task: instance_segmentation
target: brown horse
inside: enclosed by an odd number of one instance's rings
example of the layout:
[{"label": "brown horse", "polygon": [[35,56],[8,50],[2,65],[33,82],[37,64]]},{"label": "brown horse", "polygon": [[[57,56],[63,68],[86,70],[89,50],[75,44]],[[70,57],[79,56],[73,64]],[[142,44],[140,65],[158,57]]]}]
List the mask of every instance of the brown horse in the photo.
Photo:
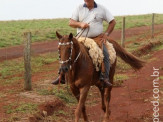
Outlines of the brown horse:
[{"label": "brown horse", "polygon": [[[76,39],[75,37],[74,39],[72,33],[68,36],[63,36],[56,32],[56,34],[59,39],[59,47],[58,45],[59,50],[59,54],[61,66],[61,73],[64,73],[66,80],[70,85],[72,92],[78,101],[78,103],[77,107],[75,111],[75,122],[78,122],[80,117],[81,113],[83,114],[84,121],[88,122],[88,118],[87,116],[85,107],[85,103],[90,86],[94,85],[98,87],[101,93],[102,103],[102,108],[104,112],[104,117],[103,122],[108,122],[109,120],[109,116],[111,112],[109,108],[109,104],[111,96],[111,93],[112,87],[109,87],[105,88],[102,81],[101,83],[99,80],[100,72],[96,71],[91,59],[86,48],[85,48],[83,44],[79,43]],[[144,66],[143,65],[144,62],[133,55],[129,53],[121,47],[118,43],[113,40],[109,40],[110,43],[112,43],[118,56],[119,56],[127,63],[132,67],[135,69],[139,69]],[[110,80],[112,84],[115,71],[116,63],[116,61],[112,64],[109,75]]]}]

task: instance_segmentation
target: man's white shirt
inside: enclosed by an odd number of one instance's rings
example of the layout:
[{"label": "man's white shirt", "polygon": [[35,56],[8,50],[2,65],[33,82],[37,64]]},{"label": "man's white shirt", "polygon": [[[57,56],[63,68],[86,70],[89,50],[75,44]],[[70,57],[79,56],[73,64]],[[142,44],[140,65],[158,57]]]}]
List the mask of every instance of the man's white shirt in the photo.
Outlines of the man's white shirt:
[{"label": "man's white shirt", "polygon": [[[108,23],[114,19],[114,18],[111,13],[110,13],[108,9],[107,9],[103,6],[99,4],[96,4],[95,2],[94,8],[90,10],[86,7],[86,4],[82,5],[84,4],[79,5],[75,10],[72,15],[71,19],[76,20],[74,21],[89,23],[90,26],[88,31],[88,29],[89,28],[85,29],[85,30],[81,36],[86,36],[92,38],[90,37],[95,37],[99,35],[103,32],[103,21],[106,21]],[[82,29],[81,28],[77,28],[77,33],[81,32]],[[87,33],[87,31],[88,32],[88,36]]]}]

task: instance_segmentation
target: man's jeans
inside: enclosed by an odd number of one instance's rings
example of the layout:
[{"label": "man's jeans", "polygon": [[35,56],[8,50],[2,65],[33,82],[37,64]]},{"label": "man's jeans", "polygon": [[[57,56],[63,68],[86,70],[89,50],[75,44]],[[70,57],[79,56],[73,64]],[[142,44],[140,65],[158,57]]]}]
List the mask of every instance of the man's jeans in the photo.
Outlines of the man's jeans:
[{"label": "man's jeans", "polygon": [[104,43],[103,45],[103,50],[104,58],[105,72],[105,78],[109,78],[110,65],[109,58],[109,54],[107,49]]}]

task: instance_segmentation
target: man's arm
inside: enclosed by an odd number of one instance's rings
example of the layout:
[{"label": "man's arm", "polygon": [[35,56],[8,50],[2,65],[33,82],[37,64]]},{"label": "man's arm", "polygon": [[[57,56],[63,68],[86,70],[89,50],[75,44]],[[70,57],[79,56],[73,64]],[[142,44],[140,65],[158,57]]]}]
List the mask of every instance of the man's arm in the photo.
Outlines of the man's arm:
[{"label": "man's arm", "polygon": [[69,22],[69,26],[75,28],[80,28],[84,29],[89,27],[89,24],[81,22],[76,21],[72,19],[70,19]]},{"label": "man's arm", "polygon": [[116,24],[116,21],[114,20],[112,20],[109,24],[107,29],[105,33],[104,33],[101,41],[105,43],[106,43],[106,41],[108,37],[112,32],[113,31]]},{"label": "man's arm", "polygon": [[112,32],[113,31],[116,24],[116,21],[114,20],[112,20],[109,24],[107,29],[105,33],[108,37]]}]

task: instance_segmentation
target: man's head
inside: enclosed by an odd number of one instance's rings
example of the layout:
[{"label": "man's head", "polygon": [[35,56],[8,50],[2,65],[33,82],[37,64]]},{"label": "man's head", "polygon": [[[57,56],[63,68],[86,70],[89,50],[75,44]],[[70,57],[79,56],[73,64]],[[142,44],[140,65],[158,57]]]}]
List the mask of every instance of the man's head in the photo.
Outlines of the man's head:
[{"label": "man's head", "polygon": [[88,9],[90,7],[94,7],[94,0],[84,0],[86,5],[87,5]]}]

